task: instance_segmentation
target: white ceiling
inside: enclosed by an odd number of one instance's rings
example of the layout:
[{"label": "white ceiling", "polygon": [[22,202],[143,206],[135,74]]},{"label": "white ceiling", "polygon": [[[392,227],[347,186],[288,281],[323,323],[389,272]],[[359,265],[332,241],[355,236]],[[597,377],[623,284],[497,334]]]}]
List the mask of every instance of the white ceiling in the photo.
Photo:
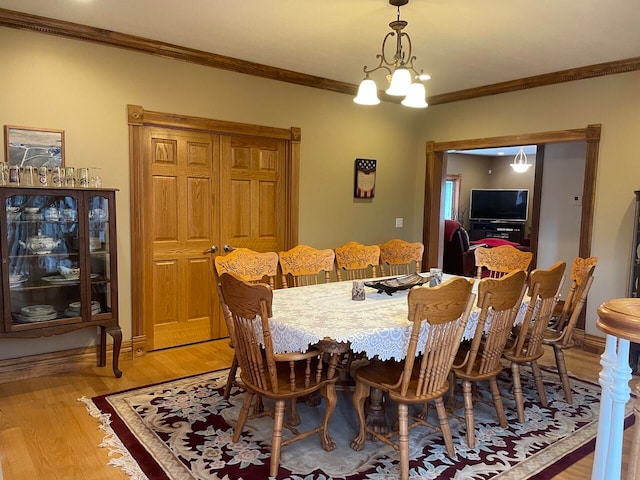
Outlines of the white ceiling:
[{"label": "white ceiling", "polygon": [[[363,76],[362,67],[375,65],[384,35],[389,31],[388,23],[396,18],[396,10],[385,0],[0,0],[0,7],[116,31],[358,85]],[[417,60],[415,65],[433,77],[428,83],[428,95],[446,93],[566,69],[640,56],[640,0],[411,0],[401,11],[401,18],[409,22],[406,32],[410,35]],[[381,87],[382,75],[375,77]]]}]

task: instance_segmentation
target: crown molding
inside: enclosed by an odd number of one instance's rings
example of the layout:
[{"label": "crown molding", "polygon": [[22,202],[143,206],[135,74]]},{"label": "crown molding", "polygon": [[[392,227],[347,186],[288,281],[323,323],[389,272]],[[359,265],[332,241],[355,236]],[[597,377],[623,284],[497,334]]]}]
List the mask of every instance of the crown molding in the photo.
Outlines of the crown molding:
[{"label": "crown molding", "polygon": [[[188,62],[234,72],[355,96],[358,89],[357,85],[270,66],[226,56],[171,44],[141,37],[50,18],[0,8],[0,26],[48,34],[122,48],[139,52]],[[631,58],[575,68],[432,96],[427,99],[432,106],[560,83],[640,70],[640,57]],[[385,101],[400,103],[396,97],[391,97],[381,92],[380,97]]]},{"label": "crown molding", "polygon": [[544,74],[468,89],[433,96],[429,98],[429,105],[435,105],[442,104],[516,91],[585,79],[640,70],[640,56],[627,59],[619,60],[575,68]]}]

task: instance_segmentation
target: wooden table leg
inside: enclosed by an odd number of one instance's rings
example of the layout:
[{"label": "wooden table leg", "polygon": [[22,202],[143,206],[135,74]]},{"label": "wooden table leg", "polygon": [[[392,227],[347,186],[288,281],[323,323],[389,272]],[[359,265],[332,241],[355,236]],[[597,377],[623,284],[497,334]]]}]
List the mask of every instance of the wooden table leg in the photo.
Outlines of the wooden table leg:
[{"label": "wooden table leg", "polygon": [[[367,426],[377,432],[384,434],[389,432],[389,428],[386,420],[384,408],[384,399],[383,392],[378,389],[372,388],[370,392],[369,398],[365,405],[365,416]],[[348,351],[351,355],[349,343],[337,342],[327,338],[320,341],[318,344],[320,350],[327,353],[332,353],[344,354]],[[345,384],[352,387],[354,383],[348,372],[346,372],[347,381]],[[366,439],[375,440],[370,435]]]},{"label": "wooden table leg", "polygon": [[[384,400],[384,396],[382,390],[371,387],[369,399],[365,404],[365,410],[366,426],[378,433],[385,434],[389,432],[389,428],[385,417]],[[373,435],[368,434],[366,439],[374,441],[377,440]]]}]

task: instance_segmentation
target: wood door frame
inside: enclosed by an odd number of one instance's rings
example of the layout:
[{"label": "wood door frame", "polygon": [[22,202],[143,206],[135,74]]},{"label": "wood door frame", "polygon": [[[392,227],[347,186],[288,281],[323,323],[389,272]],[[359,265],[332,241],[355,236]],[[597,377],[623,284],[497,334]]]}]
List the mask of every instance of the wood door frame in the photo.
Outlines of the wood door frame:
[{"label": "wood door frame", "polygon": [[578,141],[587,141],[580,230],[579,256],[588,257],[591,253],[593,216],[594,214],[596,178],[601,128],[601,124],[593,124],[581,129],[565,130],[441,142],[430,141],[426,142],[426,160],[424,210],[423,217],[423,235],[422,240],[425,246],[423,261],[425,267],[442,266],[444,221],[442,211],[443,202],[442,194],[447,168],[446,152],[450,150],[459,150],[534,144],[542,148],[542,161],[536,160],[532,214],[532,250],[537,251],[540,216],[541,190],[544,159],[544,144]]},{"label": "wood door frame", "polygon": [[293,247],[298,243],[299,221],[299,184],[301,128],[293,127],[288,129],[239,123],[145,110],[142,106],[128,104],[128,120],[130,147],[131,244],[132,252],[137,252],[131,256],[131,272],[132,298],[137,300],[132,303],[132,343],[134,356],[145,355],[147,342],[141,306],[145,301],[143,262],[145,251],[141,204],[145,196],[143,170],[143,128],[150,126],[169,128],[185,129],[216,134],[242,135],[283,140],[287,143],[286,150],[286,204],[285,250]]}]

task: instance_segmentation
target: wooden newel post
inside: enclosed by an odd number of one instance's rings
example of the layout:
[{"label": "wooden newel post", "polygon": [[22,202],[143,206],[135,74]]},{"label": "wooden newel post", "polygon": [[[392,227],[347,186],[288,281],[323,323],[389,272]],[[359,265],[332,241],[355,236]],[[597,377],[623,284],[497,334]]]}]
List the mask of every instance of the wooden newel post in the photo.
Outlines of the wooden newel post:
[{"label": "wooden newel post", "polygon": [[[625,406],[630,397],[629,381],[631,377],[631,369],[629,365],[629,341],[640,342],[640,298],[621,298],[606,301],[598,309],[597,327],[607,334],[605,351],[601,357],[602,369],[599,376],[599,382],[602,389],[601,404],[594,462],[591,480],[617,480],[621,478],[622,447],[623,438]],[[637,398],[635,404],[636,424],[634,432],[634,453],[640,445],[640,399]],[[629,480],[640,479],[639,456],[632,453],[629,463]],[[639,388],[637,384],[634,388],[638,394]]]}]

